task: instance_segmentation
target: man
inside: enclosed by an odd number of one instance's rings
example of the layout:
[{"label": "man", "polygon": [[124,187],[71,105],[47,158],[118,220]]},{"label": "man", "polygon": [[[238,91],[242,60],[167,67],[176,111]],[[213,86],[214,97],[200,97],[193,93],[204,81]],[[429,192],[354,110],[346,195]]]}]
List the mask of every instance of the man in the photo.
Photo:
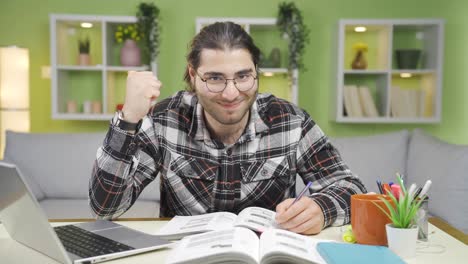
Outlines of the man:
[{"label": "man", "polygon": [[[160,216],[191,215],[220,211],[230,211],[236,213],[249,206],[258,206],[277,211],[276,221],[285,229],[302,234],[315,234],[331,224],[340,225],[349,222],[350,195],[365,192],[365,188],[356,176],[351,173],[327,138],[306,112],[287,102],[270,95],[258,94],[258,73],[259,51],[248,34],[237,23],[214,23],[204,28],[192,41],[185,78],[189,91],[182,91],[152,107],[152,101],[158,97],[162,83],[149,72],[130,72],[128,76],[125,103],[122,111],[115,115],[103,145],[98,151],[89,191],[91,207],[98,217],[109,218],[120,215],[133,204],[144,187],[161,175],[161,201]],[[312,182],[310,189],[311,195],[291,205],[294,199],[296,174],[300,175],[305,182]]]}]

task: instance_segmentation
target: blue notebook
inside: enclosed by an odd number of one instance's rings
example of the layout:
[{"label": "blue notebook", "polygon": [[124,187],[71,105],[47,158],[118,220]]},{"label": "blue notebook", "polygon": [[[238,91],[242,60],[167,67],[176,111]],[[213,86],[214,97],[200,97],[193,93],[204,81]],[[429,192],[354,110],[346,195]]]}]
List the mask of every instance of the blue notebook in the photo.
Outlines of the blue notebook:
[{"label": "blue notebook", "polygon": [[373,264],[377,263],[382,264],[395,264],[406,263],[401,258],[386,247],[382,246],[377,246],[354,244],[327,242],[321,242],[317,244],[317,250],[325,261],[329,264],[348,264],[352,263],[367,264]]}]

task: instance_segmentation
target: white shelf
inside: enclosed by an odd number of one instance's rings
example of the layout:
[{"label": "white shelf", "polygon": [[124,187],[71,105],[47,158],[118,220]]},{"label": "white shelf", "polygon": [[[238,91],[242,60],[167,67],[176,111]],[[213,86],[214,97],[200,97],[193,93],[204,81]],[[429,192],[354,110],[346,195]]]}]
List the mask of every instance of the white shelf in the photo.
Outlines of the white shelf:
[{"label": "white shelf", "polygon": [[[53,119],[72,120],[109,120],[113,115],[118,104],[122,104],[124,99],[126,72],[131,71],[146,71],[151,70],[156,74],[156,63],[151,61],[151,66],[145,65],[134,67],[120,66],[119,55],[121,44],[116,43],[114,39],[114,33],[118,25],[137,23],[137,18],[133,16],[114,16],[92,15],[50,14],[50,39],[52,99],[52,109],[51,114]],[[91,43],[90,58],[93,65],[85,66],[75,64],[78,60],[78,39],[89,38]],[[89,103],[98,109],[100,113],[83,114],[83,106]],[[84,29],[80,27],[81,22],[90,22],[94,25],[89,29]],[[70,109],[75,108],[78,113],[67,113],[67,105]]]},{"label": "white shelf", "polygon": [[140,67],[135,67],[117,66],[106,66],[106,69],[109,71],[118,71],[122,72],[133,71],[146,71],[150,69],[149,66],[145,65]]},{"label": "white shelf", "polygon": [[286,74],[288,73],[288,69],[286,68],[259,68],[260,72],[263,73],[268,73],[266,72],[275,73],[282,73]]},{"label": "white shelf", "polygon": [[[331,119],[339,123],[410,123],[421,124],[440,123],[441,119],[442,99],[442,75],[443,57],[444,21],[440,19],[341,19],[338,23],[336,62],[337,75],[334,79],[336,87],[332,96],[331,113]],[[421,49],[420,61],[415,69],[397,69],[396,50],[402,49]],[[351,47],[358,42],[365,42],[368,46],[368,51],[365,55],[368,63],[368,68],[364,70],[349,69],[355,52]],[[346,85],[346,91],[358,89],[346,94],[349,101],[356,102],[357,107],[362,110],[365,116],[361,117],[356,110],[345,111],[344,99]],[[366,116],[364,109],[369,109],[363,105],[372,105],[373,100],[379,116]],[[357,33],[353,30],[355,26],[365,26],[368,30],[363,33]],[[367,97],[362,95],[366,86],[369,90],[371,99],[362,99]],[[402,76],[405,72],[409,76]]]},{"label": "white shelf", "polygon": [[436,74],[437,72],[437,70],[435,69],[423,69],[419,70],[409,69],[400,69],[398,70],[392,70],[391,73],[394,74],[408,73],[415,74]]},{"label": "white shelf", "polygon": [[369,74],[386,74],[389,72],[386,70],[344,70],[343,73],[346,74],[364,74],[362,75]]},{"label": "white shelf", "polygon": [[354,117],[340,117],[340,119],[336,122],[349,123],[364,124],[369,123],[367,124],[376,123],[405,123],[424,124],[428,124],[433,123],[438,121],[437,119],[433,118],[409,118],[411,117],[405,118],[383,117],[360,117],[362,118]]},{"label": "white shelf", "polygon": [[94,114],[76,113],[55,113],[53,116],[54,119],[73,120],[109,120],[115,115],[113,114]]},{"label": "white shelf", "polygon": [[102,65],[90,66],[71,65],[57,65],[57,69],[60,70],[79,71],[101,71],[103,70],[103,66]]}]

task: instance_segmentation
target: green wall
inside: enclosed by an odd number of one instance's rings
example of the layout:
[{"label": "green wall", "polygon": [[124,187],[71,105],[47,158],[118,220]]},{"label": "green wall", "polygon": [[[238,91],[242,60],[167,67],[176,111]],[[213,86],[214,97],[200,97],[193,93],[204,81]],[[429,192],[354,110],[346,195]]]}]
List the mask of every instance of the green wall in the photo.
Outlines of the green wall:
[{"label": "green wall", "polygon": [[[464,103],[468,100],[468,17],[466,13],[468,2],[461,0],[442,1],[434,0],[352,0],[304,0],[295,2],[303,12],[305,22],[310,29],[310,43],[307,48],[304,60],[308,71],[300,73],[299,86],[299,105],[307,110],[329,136],[343,136],[366,135],[408,128],[421,127],[433,135],[453,143],[468,144],[468,104]],[[442,122],[436,125],[338,124],[330,120],[330,98],[334,75],[334,44],[337,20],[342,18],[446,18]],[[48,13],[92,14],[103,15],[134,15],[138,4],[142,0],[82,0],[78,1],[52,0],[37,1],[33,0],[2,0],[0,4],[0,46],[15,45],[28,48],[30,52],[30,72],[31,128],[32,132],[58,132],[103,131],[107,129],[108,121],[64,121],[51,119],[51,80],[41,78],[41,66],[50,65]],[[154,2],[161,9],[162,41],[159,62],[159,77],[164,84],[161,96],[166,97],[184,87],[182,80],[188,43],[194,34],[196,17],[271,17],[276,16],[279,0],[242,0],[230,1],[208,0],[160,0]]]}]

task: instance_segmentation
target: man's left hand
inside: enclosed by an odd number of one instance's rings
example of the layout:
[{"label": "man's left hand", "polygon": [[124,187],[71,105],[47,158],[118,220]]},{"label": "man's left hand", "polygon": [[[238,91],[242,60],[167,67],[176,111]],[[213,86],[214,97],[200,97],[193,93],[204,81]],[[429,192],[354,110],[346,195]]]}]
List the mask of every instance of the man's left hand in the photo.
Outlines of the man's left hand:
[{"label": "man's left hand", "polygon": [[291,198],[284,201],[277,205],[276,210],[276,222],[283,228],[290,231],[297,233],[308,235],[315,234],[319,233],[322,229],[324,224],[324,218],[322,210],[314,200],[305,196],[292,205],[294,198]]}]

